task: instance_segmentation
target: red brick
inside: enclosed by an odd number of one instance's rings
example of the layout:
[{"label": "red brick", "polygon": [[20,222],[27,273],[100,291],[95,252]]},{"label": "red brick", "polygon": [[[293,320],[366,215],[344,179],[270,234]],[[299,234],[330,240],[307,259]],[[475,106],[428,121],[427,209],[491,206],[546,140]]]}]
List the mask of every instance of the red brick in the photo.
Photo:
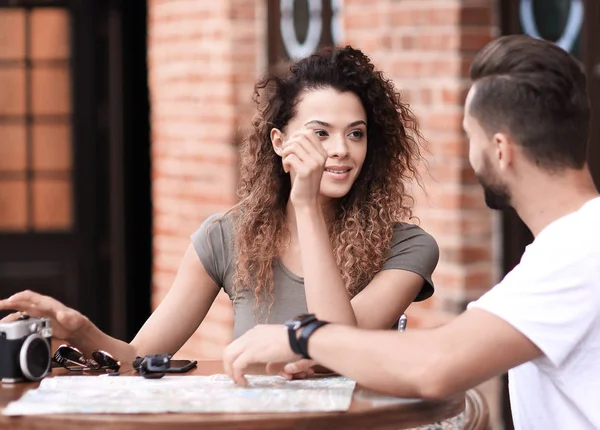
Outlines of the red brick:
[{"label": "red brick", "polygon": [[444,87],[440,89],[441,95],[441,100],[443,104],[464,106],[467,94],[469,90],[469,86],[463,84],[459,84],[452,87]]},{"label": "red brick", "polygon": [[483,291],[493,287],[492,275],[488,264],[484,264],[462,265],[448,266],[447,262],[443,261],[439,265],[440,268],[444,268],[446,270],[437,270],[434,274],[433,281],[442,291],[447,292],[457,291],[460,292],[470,289],[478,291]]},{"label": "red brick", "polygon": [[441,51],[445,52],[452,51],[456,51],[461,45],[461,34],[455,29],[447,29],[443,28],[439,30],[431,30],[419,32],[416,38],[416,49],[423,51]]},{"label": "red brick", "polygon": [[461,158],[467,161],[468,157],[469,147],[467,139],[460,133],[451,133],[453,134],[442,135],[438,137],[430,137],[429,140],[434,147],[435,145],[435,155],[441,157],[454,157]]},{"label": "red brick", "polygon": [[465,4],[460,11],[460,23],[463,25],[479,25],[484,26],[488,28],[492,26],[494,20],[494,16],[492,8],[488,6],[479,6],[475,5],[471,6]]},{"label": "red brick", "polygon": [[431,112],[427,117],[422,119],[423,126],[433,131],[451,131],[456,132],[462,130],[463,113],[461,108],[452,110],[446,108],[442,110]]},{"label": "red brick", "polygon": [[463,28],[460,34],[460,49],[463,51],[476,52],[483,48],[487,44],[493,40],[493,35],[489,27],[476,27],[474,28]]},{"label": "red brick", "polygon": [[455,2],[448,2],[437,5],[437,7],[429,10],[429,24],[436,25],[441,25],[456,26],[461,20],[462,11],[463,7],[459,3]]},{"label": "red brick", "polygon": [[[461,261],[461,263],[469,263],[482,260],[476,257],[476,253],[480,246],[489,246],[488,240],[492,235],[492,212],[484,207],[476,210],[464,211],[459,213],[442,210],[431,210],[427,217],[427,227],[438,232],[438,241],[441,247],[446,249],[454,255],[463,248],[467,249],[473,259]],[[491,248],[480,254],[480,258],[485,255],[489,259],[491,256]]]},{"label": "red brick", "polygon": [[422,76],[421,71],[423,67],[423,62],[415,58],[404,57],[400,58],[391,60],[391,65],[387,73],[393,74],[394,78],[418,78]]}]

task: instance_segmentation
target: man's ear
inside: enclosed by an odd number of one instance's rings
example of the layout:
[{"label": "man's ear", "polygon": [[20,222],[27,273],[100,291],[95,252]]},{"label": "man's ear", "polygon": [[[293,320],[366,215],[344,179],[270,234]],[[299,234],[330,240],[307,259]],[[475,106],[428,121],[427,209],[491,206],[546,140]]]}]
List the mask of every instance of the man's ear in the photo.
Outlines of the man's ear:
[{"label": "man's ear", "polygon": [[495,151],[499,168],[503,170],[507,169],[514,161],[514,149],[515,151],[514,142],[510,136],[504,133],[496,133],[493,138],[493,142],[495,146]]},{"label": "man's ear", "polygon": [[272,145],[274,150],[277,155],[281,156],[283,147],[283,142],[284,136],[282,131],[276,128],[272,128],[270,133],[270,137]]}]

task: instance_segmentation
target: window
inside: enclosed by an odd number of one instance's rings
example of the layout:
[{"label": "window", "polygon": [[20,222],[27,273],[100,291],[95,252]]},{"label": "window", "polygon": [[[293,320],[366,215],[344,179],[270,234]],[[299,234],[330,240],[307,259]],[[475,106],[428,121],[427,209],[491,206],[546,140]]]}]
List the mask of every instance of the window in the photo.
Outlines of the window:
[{"label": "window", "polygon": [[[71,82],[70,18],[67,9],[55,7],[35,7],[35,2],[28,2],[26,7],[0,7],[0,232],[63,231],[71,229],[73,222],[72,193]],[[50,2],[39,1],[42,6]]]}]

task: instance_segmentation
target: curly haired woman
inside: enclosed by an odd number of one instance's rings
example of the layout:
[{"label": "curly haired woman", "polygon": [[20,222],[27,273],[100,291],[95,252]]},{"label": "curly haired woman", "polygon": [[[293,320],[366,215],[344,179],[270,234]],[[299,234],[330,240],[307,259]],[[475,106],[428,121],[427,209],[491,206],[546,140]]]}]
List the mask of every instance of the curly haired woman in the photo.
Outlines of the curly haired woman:
[{"label": "curly haired woman", "polygon": [[238,337],[258,323],[279,323],[304,312],[313,313],[324,320],[374,329],[392,328],[411,302],[428,298],[433,292],[431,275],[438,261],[438,248],[434,239],[417,226],[406,222],[411,219],[412,198],[407,190],[408,182],[416,178],[420,136],[416,120],[393,86],[361,51],[348,47],[325,49],[292,65],[287,77],[269,76],[258,82],[255,91],[257,112],[248,135],[241,147],[241,173],[238,204],[227,213],[212,215],[193,236],[170,291],[130,344],[104,334],[84,316],[51,298],[27,290],[0,302],[0,309],[12,309],[50,318],[56,337],[65,339],[86,353],[100,348],[125,361],[151,353],[176,352],[199,326],[221,288],[231,297],[235,312],[234,335]]}]

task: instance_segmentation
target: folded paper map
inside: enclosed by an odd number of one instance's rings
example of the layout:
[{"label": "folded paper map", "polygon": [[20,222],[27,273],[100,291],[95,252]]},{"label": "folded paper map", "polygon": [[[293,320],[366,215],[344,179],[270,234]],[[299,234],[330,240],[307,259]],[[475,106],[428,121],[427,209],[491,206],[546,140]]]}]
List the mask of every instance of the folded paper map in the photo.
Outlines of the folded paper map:
[{"label": "folded paper map", "polygon": [[237,387],[226,374],[207,376],[166,376],[161,379],[147,379],[137,376],[63,376],[43,379],[39,387],[28,391],[17,401],[9,403],[2,413],[6,415],[32,415],[62,413],[106,413],[123,414],[146,413],[209,413],[270,412],[345,411],[350,405],[355,382],[343,377],[330,377],[290,381],[278,376],[265,376],[247,375],[249,387]]}]

